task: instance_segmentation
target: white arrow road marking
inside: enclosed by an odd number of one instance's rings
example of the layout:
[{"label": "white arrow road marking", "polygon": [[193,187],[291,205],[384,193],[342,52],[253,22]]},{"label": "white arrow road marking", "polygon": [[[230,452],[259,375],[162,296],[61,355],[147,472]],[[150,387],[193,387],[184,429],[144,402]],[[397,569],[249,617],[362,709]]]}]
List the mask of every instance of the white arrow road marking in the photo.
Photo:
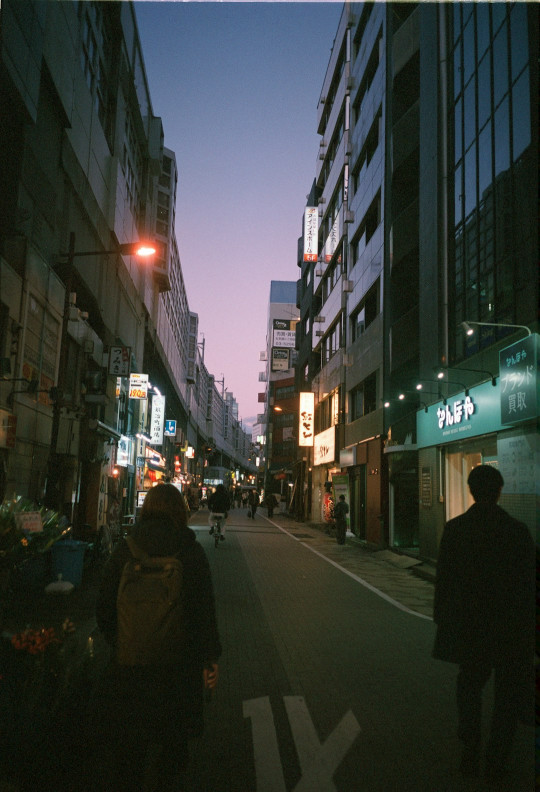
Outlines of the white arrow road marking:
[{"label": "white arrow road marking", "polygon": [[286,788],[282,768],[272,710],[268,696],[243,702],[243,716],[251,719],[254,750],[254,757],[257,792],[286,792]]},{"label": "white arrow road marking", "polygon": [[301,781],[295,787],[294,792],[333,792],[337,789],[332,780],[334,773],[361,730],[359,725],[353,713],[349,710],[338,725],[321,746],[313,722],[303,698],[295,696],[283,697],[297,751],[302,773]]},{"label": "white arrow road marking", "polygon": [[[287,696],[284,700],[299,760],[302,777],[292,792],[337,792],[332,778],[337,768],[359,733],[361,729],[353,713],[349,710],[338,725],[322,745],[319,740],[312,720],[303,697],[295,696]],[[257,792],[286,792],[273,714],[268,696],[243,702],[243,716],[251,719]]]}]

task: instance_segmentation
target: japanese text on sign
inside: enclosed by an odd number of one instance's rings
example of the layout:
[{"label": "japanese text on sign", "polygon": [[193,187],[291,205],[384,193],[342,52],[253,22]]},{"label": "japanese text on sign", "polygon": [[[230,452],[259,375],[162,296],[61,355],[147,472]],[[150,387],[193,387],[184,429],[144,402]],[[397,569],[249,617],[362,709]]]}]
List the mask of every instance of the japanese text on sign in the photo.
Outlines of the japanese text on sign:
[{"label": "japanese text on sign", "polygon": [[109,351],[109,361],[108,374],[124,377],[130,376],[131,347],[111,347]]},{"label": "japanese text on sign", "polygon": [[532,334],[525,338],[500,351],[499,355],[501,420],[503,424],[510,424],[534,418],[538,415],[538,394],[537,383],[538,351],[537,334]]},{"label": "japanese text on sign", "polygon": [[161,445],[163,442],[165,406],[165,397],[163,396],[154,395],[152,399],[151,424],[150,433],[152,445]]},{"label": "japanese text on sign", "polygon": [[452,406],[446,405],[437,409],[438,425],[440,429],[456,424],[460,424],[463,420],[467,420],[474,414],[475,406],[470,396],[468,396],[463,400],[458,400],[454,402]]},{"label": "japanese text on sign", "polygon": [[133,373],[130,375],[129,396],[130,399],[146,399],[148,395],[148,374],[143,374]]},{"label": "japanese text on sign", "polygon": [[317,207],[306,207],[304,218],[304,254],[303,258],[304,262],[316,262],[318,251],[318,211]]},{"label": "japanese text on sign", "polygon": [[314,393],[310,392],[300,392],[299,415],[299,446],[313,446],[314,438],[313,426],[314,412]]}]

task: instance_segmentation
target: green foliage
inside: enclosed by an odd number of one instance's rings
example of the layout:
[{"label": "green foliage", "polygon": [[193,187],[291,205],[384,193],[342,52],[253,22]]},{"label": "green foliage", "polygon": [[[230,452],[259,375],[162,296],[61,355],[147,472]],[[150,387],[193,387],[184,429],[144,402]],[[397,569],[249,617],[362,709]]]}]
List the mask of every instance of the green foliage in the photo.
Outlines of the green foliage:
[{"label": "green foliage", "polygon": [[[44,508],[38,508],[29,500],[18,497],[11,500],[7,500],[0,504],[0,560],[16,562],[33,555],[45,552],[68,531],[60,523],[58,513]],[[36,512],[40,512],[43,530],[35,533],[22,530],[17,524],[16,515],[25,512]]]}]

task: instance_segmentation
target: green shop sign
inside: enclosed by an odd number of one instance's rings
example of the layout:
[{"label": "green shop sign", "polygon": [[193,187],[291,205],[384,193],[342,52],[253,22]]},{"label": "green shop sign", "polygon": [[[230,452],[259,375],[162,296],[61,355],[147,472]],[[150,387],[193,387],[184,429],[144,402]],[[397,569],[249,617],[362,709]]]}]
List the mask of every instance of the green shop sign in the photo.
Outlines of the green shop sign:
[{"label": "green shop sign", "polygon": [[539,397],[538,390],[538,353],[539,349],[538,334],[531,334],[499,352],[500,388],[500,404],[501,422],[506,425],[513,424],[536,418],[538,414]]},{"label": "green shop sign", "polygon": [[439,402],[428,407],[427,412],[422,410],[417,413],[417,447],[419,448],[443,444],[472,437],[495,432],[503,428],[500,417],[500,406],[499,385],[493,386],[490,381],[469,389],[469,396],[462,392],[448,398],[446,404]]}]

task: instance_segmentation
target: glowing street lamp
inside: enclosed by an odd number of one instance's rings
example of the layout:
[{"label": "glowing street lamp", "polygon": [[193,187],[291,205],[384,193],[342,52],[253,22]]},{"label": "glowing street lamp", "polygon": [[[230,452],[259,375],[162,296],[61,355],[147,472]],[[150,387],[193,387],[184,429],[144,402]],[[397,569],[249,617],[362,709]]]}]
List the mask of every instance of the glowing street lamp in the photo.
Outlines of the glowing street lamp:
[{"label": "glowing street lamp", "polygon": [[471,336],[474,334],[474,330],[471,325],[479,326],[500,327],[513,328],[518,329],[522,329],[526,330],[529,335],[531,335],[531,330],[527,326],[515,324],[497,323],[483,322],[467,320],[460,323],[464,331],[467,336]]}]

